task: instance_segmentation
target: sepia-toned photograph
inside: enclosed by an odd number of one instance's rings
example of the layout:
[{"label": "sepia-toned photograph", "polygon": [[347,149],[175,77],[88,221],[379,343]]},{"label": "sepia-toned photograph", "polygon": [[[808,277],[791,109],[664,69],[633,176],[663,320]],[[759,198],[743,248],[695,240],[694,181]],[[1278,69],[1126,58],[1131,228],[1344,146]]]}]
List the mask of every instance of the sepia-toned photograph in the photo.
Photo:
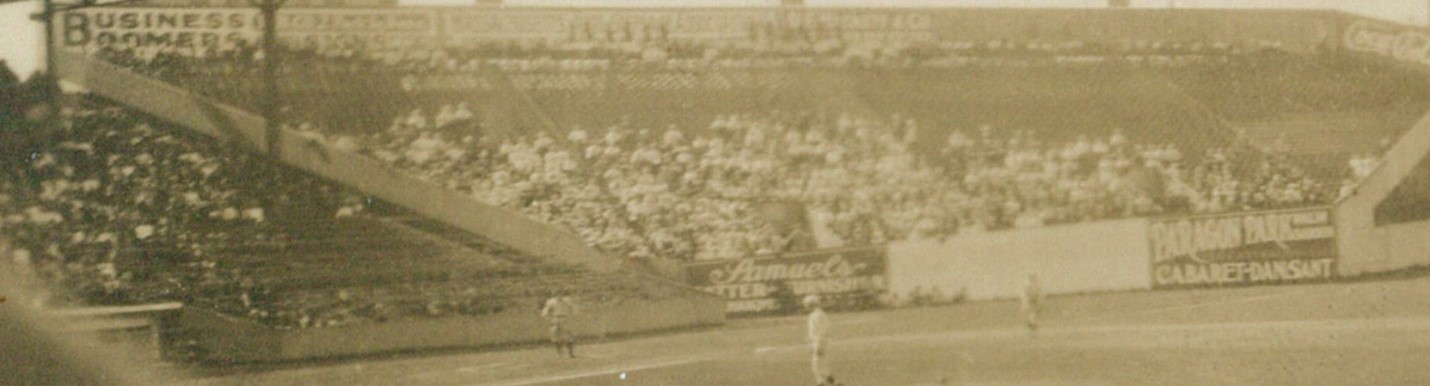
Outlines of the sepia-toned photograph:
[{"label": "sepia-toned photograph", "polygon": [[0,0],[0,386],[439,386],[1430,385],[1430,0]]}]

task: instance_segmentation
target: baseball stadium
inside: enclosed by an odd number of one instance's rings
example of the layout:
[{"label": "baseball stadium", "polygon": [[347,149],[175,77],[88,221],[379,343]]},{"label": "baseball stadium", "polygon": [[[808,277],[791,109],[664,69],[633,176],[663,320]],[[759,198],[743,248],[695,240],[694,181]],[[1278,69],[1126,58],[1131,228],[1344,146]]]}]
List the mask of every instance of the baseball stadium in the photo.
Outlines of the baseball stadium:
[{"label": "baseball stadium", "polygon": [[945,4],[745,3],[678,4],[411,4],[385,0],[26,0],[0,3],[0,170],[0,385],[1314,385],[1430,383],[1430,151],[1430,3],[1411,1],[1336,2],[1098,1],[949,2]]}]

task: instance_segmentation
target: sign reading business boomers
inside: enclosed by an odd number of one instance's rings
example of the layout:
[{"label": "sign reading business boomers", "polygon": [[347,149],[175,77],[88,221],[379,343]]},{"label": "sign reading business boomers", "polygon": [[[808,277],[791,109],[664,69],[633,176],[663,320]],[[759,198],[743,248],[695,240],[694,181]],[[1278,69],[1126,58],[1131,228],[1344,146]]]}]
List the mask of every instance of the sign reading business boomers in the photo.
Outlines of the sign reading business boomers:
[{"label": "sign reading business boomers", "polygon": [[1151,247],[1153,288],[1175,288],[1293,282],[1330,279],[1333,274],[1335,258],[1334,229],[1328,208],[1316,208],[1174,218],[1153,221],[1149,233]]},{"label": "sign reading business boomers", "polygon": [[880,291],[885,287],[886,257],[884,247],[861,248],[817,251],[780,257],[750,258],[693,263],[685,267],[687,278],[690,285],[727,298],[727,314],[745,314],[777,311],[781,309],[781,299],[798,299],[810,294],[816,294],[836,304]]},{"label": "sign reading business boomers", "polygon": [[[257,10],[250,8],[145,8],[105,7],[71,11],[63,13],[56,28],[64,47],[93,49],[103,47],[151,47],[182,50],[215,49],[231,49],[241,42],[256,45],[261,34],[262,20]],[[436,35],[437,27],[436,13],[423,10],[363,9],[286,9],[278,14],[277,27],[279,38],[286,43],[327,43],[347,41],[371,44],[387,44],[432,41]]]}]

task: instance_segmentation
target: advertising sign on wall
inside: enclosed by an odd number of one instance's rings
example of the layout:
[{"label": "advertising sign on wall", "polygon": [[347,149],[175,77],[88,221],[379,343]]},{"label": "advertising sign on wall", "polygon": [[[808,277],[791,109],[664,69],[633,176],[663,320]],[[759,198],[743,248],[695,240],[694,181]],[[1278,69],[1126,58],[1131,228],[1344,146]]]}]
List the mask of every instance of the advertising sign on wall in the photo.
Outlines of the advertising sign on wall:
[{"label": "advertising sign on wall", "polygon": [[[82,48],[111,47],[152,47],[182,49],[228,48],[240,41],[256,42],[261,34],[262,20],[257,10],[240,8],[211,9],[185,8],[94,8],[63,13],[57,24],[61,44],[66,47]],[[435,14],[430,12],[410,12],[382,9],[350,9],[334,10],[312,9],[292,9],[278,13],[279,38],[289,42],[318,43],[345,40],[367,44],[378,44],[429,40],[436,35],[438,24]]]},{"label": "advertising sign on wall", "polygon": [[1352,51],[1372,53],[1423,66],[1430,66],[1430,31],[1385,23],[1362,20],[1349,25],[1345,33],[1345,46]]},{"label": "advertising sign on wall", "polygon": [[1329,208],[1315,208],[1187,217],[1155,220],[1150,224],[1149,235],[1152,260],[1153,288],[1177,288],[1282,283],[1329,279],[1333,276],[1336,250],[1334,229]]},{"label": "advertising sign on wall", "polygon": [[[1294,13],[1261,14],[1197,12],[1169,18],[1133,12],[1080,12],[983,9],[919,10],[901,9],[778,9],[774,8],[680,9],[581,9],[389,7],[390,0],[305,0],[287,5],[279,13],[278,33],[282,39],[309,42],[354,40],[369,45],[449,44],[453,45],[482,44],[494,41],[576,45],[617,43],[624,48],[639,48],[643,42],[703,41],[731,47],[795,44],[837,44],[866,49],[935,41],[984,42],[1007,39],[1069,42],[1147,40],[1270,41],[1292,50],[1316,47],[1336,37],[1332,23],[1314,14]],[[66,46],[140,45],[191,48],[228,44],[236,39],[253,40],[258,36],[257,11],[243,0],[157,0],[146,7],[103,7],[65,12],[57,26]],[[1364,21],[1350,28],[1345,37],[1352,49],[1382,52],[1421,62],[1425,59],[1425,32]]]},{"label": "advertising sign on wall", "polygon": [[[285,0],[282,5],[286,8],[331,8],[354,7],[396,7],[399,3],[395,0]],[[251,0],[139,0],[134,5],[153,7],[198,7],[221,8],[238,8],[253,7]]]},{"label": "advertising sign on wall", "polygon": [[687,283],[706,291],[727,298],[727,314],[746,314],[779,311],[807,295],[816,294],[835,305],[852,298],[867,295],[885,288],[886,254],[883,247],[860,248],[818,251],[772,258],[748,258],[694,263],[686,266]]},{"label": "advertising sign on wall", "polygon": [[[928,13],[891,10],[875,11],[821,10],[782,12],[743,9],[659,10],[462,9],[324,8],[287,7],[279,12],[278,34],[285,40],[310,41],[314,39],[355,39],[366,44],[418,42],[449,44],[474,44],[493,41],[540,41],[550,43],[631,43],[674,40],[743,41],[816,40],[834,38],[848,42],[928,41],[934,38],[935,16]],[[210,7],[132,7],[96,8],[65,12],[58,26],[65,47],[123,46],[156,46],[176,48],[223,48],[239,40],[254,41],[262,27],[256,8],[219,0],[169,0],[211,2]],[[212,8],[228,4],[229,8]]]}]

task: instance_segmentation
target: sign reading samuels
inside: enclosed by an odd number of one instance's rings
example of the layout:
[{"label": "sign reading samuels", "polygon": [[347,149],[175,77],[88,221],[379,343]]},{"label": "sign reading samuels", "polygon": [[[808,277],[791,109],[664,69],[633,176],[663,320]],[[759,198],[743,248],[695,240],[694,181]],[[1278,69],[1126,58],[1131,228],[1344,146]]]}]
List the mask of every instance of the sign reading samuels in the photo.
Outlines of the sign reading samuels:
[{"label": "sign reading samuels", "polygon": [[1188,217],[1153,221],[1149,233],[1151,247],[1153,288],[1181,288],[1185,287],[1279,283],[1332,278],[1335,258],[1334,229],[1328,208],[1303,209]]},{"label": "sign reading samuels", "polygon": [[818,251],[773,258],[749,258],[696,263],[686,266],[687,283],[711,293],[721,295],[727,299],[727,313],[734,314],[769,312],[781,309],[781,301],[790,301],[815,293],[836,304],[846,297],[866,295],[885,287],[886,255],[883,247]]}]

